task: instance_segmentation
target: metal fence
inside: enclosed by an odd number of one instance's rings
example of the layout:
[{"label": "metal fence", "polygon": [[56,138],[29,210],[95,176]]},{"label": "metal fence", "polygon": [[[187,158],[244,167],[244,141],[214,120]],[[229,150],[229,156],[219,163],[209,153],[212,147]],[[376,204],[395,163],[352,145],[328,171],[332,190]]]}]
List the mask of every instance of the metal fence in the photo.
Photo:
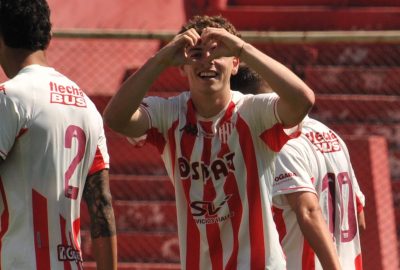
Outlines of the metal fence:
[{"label": "metal fence", "polygon": [[[381,136],[386,139],[388,156],[384,160],[389,162],[391,185],[393,192],[393,203],[396,222],[400,220],[400,31],[358,31],[356,32],[242,32],[243,38],[290,68],[304,80],[317,93],[317,101],[311,115],[332,127],[341,135]],[[104,31],[56,30],[51,44],[47,53],[50,64],[75,81],[91,96],[101,111],[123,80],[139,67],[172,37],[173,33],[160,32]],[[136,175],[164,175],[165,171],[155,148],[147,145],[141,149],[134,148],[122,137],[106,129],[111,160],[111,173],[115,175],[125,174]],[[174,68],[166,71],[152,87],[151,93],[161,95],[169,95],[186,89],[187,83]],[[0,74],[1,82],[6,79],[4,74]],[[396,226],[400,233],[400,223]]]}]

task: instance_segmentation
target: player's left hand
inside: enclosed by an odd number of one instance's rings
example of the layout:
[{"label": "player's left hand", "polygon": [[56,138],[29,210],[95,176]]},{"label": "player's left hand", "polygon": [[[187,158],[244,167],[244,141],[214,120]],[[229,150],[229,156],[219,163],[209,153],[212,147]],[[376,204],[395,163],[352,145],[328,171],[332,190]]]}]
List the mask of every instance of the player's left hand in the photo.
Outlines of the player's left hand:
[{"label": "player's left hand", "polygon": [[208,61],[213,59],[223,57],[238,57],[243,46],[244,42],[242,39],[230,33],[222,28],[216,28],[208,27],[203,30],[201,35],[201,39],[204,45],[205,50],[208,51]]}]

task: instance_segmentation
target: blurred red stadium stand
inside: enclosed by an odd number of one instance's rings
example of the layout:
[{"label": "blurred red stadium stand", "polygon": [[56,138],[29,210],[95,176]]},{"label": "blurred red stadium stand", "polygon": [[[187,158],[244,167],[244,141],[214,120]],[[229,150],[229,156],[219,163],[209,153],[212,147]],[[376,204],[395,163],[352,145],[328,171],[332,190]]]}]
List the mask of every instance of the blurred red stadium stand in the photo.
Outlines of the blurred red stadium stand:
[{"label": "blurred red stadium stand", "polygon": [[372,269],[397,270],[399,263],[397,251],[399,247],[396,238],[396,230],[395,215],[393,205],[392,191],[386,140],[384,137],[372,136],[368,137],[364,136],[352,137],[344,137],[348,146],[353,166],[362,191],[366,197],[365,218],[366,216],[367,229],[361,236],[364,269]]}]

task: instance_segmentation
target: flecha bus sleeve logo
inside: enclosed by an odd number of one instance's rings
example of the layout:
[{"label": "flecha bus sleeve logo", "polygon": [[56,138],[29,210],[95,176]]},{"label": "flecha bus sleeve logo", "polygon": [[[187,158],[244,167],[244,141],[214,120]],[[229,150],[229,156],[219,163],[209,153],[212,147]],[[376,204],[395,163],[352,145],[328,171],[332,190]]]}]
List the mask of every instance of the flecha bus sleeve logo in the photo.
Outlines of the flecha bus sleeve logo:
[{"label": "flecha bus sleeve logo", "polygon": [[54,103],[61,104],[69,106],[83,107],[87,107],[86,103],[82,89],[79,88],[73,85],[65,85],[57,84],[53,82],[49,82],[50,98],[50,103]]}]

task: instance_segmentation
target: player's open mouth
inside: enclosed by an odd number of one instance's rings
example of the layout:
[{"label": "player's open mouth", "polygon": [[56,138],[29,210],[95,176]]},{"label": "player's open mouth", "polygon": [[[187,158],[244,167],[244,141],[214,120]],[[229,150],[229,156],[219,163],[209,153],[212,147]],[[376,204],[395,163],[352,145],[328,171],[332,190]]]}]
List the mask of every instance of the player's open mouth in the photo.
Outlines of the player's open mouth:
[{"label": "player's open mouth", "polygon": [[214,71],[204,71],[199,73],[198,72],[198,76],[203,79],[209,79],[216,78],[218,75],[218,73]]}]

